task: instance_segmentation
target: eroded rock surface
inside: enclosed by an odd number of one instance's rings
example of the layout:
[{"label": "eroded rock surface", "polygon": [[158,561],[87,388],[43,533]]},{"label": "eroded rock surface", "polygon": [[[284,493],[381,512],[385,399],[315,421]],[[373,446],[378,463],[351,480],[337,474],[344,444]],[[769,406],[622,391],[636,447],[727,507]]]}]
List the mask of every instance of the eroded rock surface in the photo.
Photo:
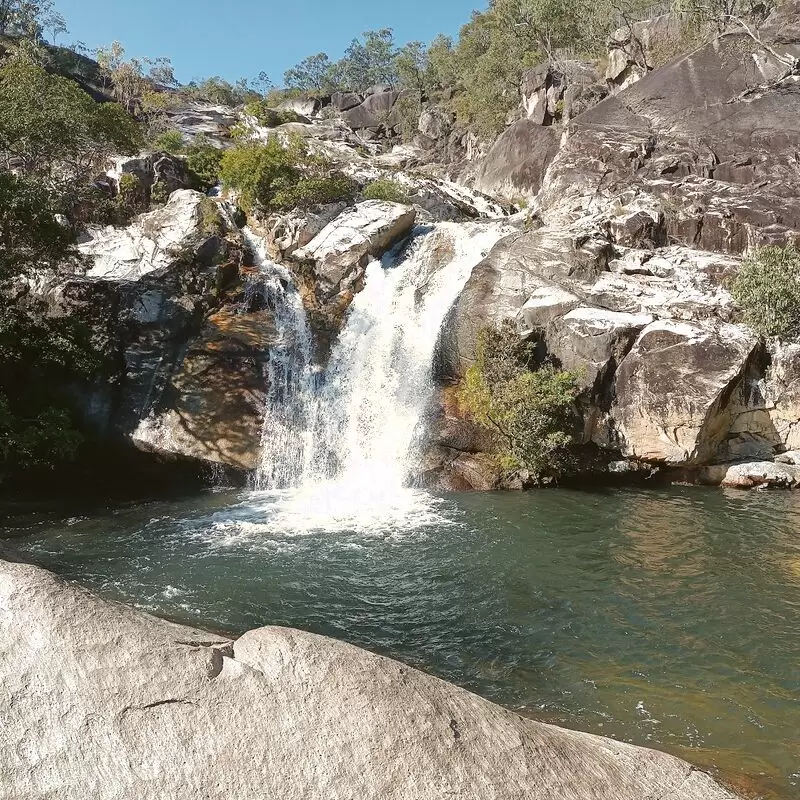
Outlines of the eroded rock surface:
[{"label": "eroded rock surface", "polygon": [[693,766],[663,753],[528,720],[450,684],[395,662],[331,639],[280,627],[250,631],[236,641],[176,625],[98,598],[35,567],[0,560],[0,623],[5,647],[0,648],[0,677],[3,687],[0,763],[3,796],[8,798],[130,800],[201,797],[211,800],[366,798],[393,800],[494,798],[498,800],[638,800],[650,796],[675,800],[735,800],[734,796]]},{"label": "eroded rock surface", "polygon": [[370,199],[359,204],[339,215],[305,246],[295,251],[292,257],[294,261],[311,263],[323,293],[329,297],[349,288],[360,278],[370,258],[380,257],[393,245],[411,232],[417,213],[412,207]]}]

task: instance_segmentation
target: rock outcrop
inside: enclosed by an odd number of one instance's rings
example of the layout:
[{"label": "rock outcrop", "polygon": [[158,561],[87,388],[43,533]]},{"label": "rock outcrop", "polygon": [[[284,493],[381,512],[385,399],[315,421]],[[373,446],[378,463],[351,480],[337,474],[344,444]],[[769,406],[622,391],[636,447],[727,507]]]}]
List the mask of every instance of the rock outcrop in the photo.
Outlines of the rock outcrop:
[{"label": "rock outcrop", "polygon": [[411,232],[416,216],[414,208],[400,204],[374,200],[361,202],[341,213],[318,233],[306,246],[294,251],[291,259],[297,263],[310,265],[314,273],[316,285],[323,299],[327,301],[344,292],[352,291],[363,276],[364,270],[370,259],[378,258]]},{"label": "rock outcrop", "polygon": [[663,753],[530,721],[461,689],[396,662],[320,636],[278,627],[250,631],[236,641],[156,619],[121,605],[106,602],[35,567],[0,560],[0,622],[5,646],[0,651],[0,679],[3,685],[0,761],[4,796],[30,800],[86,798],[133,800],[200,797],[218,799],[377,798],[384,800],[455,798],[526,798],[530,800],[638,800],[646,796],[682,800],[735,800],[734,796],[695,767]]},{"label": "rock outcrop", "polygon": [[[800,176],[794,162],[800,139],[800,87],[787,64],[800,53],[800,7],[788,2],[760,30],[761,43],[743,31],[729,33],[641,79],[556,128],[554,98],[562,96],[563,80],[549,69],[531,70],[523,86],[523,118],[501,136],[481,167],[481,187],[510,196],[528,193],[533,210],[526,230],[501,241],[473,273],[451,313],[441,346],[440,379],[457,381],[472,362],[480,328],[515,320],[521,335],[536,339],[549,357],[568,369],[581,368],[588,404],[584,437],[610,459],[624,458],[658,467],[697,467],[696,478],[710,480],[700,467],[746,460],[770,461],[783,451],[795,449],[799,408],[795,394],[796,347],[758,341],[754,333],[737,323],[736,309],[726,287],[741,265],[742,254],[760,245],[792,242],[800,238],[800,215],[792,198],[800,194]],[[748,482],[725,478],[727,469],[712,474],[737,486]]]},{"label": "rock outcrop", "polygon": [[267,390],[266,368],[275,334],[272,310],[258,304],[258,291],[246,291],[249,284],[258,285],[258,273],[248,266],[245,243],[225,204],[192,191],[175,191],[166,206],[138,217],[129,227],[91,230],[92,238],[80,247],[89,260],[88,274],[56,282],[43,291],[53,316],[71,315],[86,322],[107,363],[102,377],[82,403],[87,425],[107,443],[128,444],[163,457],[248,471],[256,465]]}]

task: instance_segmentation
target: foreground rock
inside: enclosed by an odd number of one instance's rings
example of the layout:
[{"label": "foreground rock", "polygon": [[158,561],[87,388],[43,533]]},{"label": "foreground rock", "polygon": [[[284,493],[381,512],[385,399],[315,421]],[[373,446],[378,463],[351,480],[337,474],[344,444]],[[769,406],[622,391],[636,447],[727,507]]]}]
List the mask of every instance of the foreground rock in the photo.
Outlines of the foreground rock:
[{"label": "foreground rock", "polygon": [[535,800],[734,800],[734,796],[697,769],[666,754],[530,721],[465,691],[396,662],[320,636],[283,628],[265,628],[248,632],[236,642],[166,622],[98,598],[35,567],[0,560],[0,617],[4,646],[0,651],[0,676],[3,686],[0,762],[4,797],[36,799],[158,800],[188,798],[252,800],[343,799],[417,800],[495,798]]}]

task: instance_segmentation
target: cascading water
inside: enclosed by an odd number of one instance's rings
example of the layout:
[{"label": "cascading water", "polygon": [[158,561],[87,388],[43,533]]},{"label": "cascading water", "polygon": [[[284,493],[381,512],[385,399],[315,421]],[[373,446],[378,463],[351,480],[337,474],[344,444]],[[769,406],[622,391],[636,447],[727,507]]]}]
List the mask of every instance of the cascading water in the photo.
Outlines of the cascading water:
[{"label": "cascading water", "polygon": [[312,340],[300,297],[287,270],[269,262],[258,239],[248,234],[261,266],[266,299],[275,316],[277,339],[270,352],[268,398],[263,435],[261,463],[256,475],[256,488],[274,494],[274,490],[293,489],[291,493],[264,500],[269,530],[354,529],[367,530],[429,523],[433,515],[433,499],[425,493],[406,488],[425,414],[434,392],[432,364],[441,324],[475,266],[510,228],[499,221],[488,223],[442,223],[417,230],[409,246],[367,266],[364,289],[356,295],[323,375],[316,375],[312,363]]},{"label": "cascading water", "polygon": [[333,350],[324,383],[315,402],[312,461],[304,482],[331,480],[365,490],[395,491],[404,485],[412,465],[409,461],[422,419],[434,391],[431,372],[434,351],[443,319],[462,289],[472,269],[498,237],[498,226],[443,224],[421,231],[396,262],[391,256],[368,265],[364,289],[354,298],[345,326]]},{"label": "cascading water", "polygon": [[272,312],[275,329],[275,340],[270,344],[267,375],[267,400],[261,446],[260,463],[255,475],[255,487],[260,490],[274,490],[295,487],[301,482],[305,469],[311,433],[310,423],[316,384],[312,360],[312,339],[301,297],[287,269],[267,259],[263,242],[246,228],[244,235],[254,254],[256,266],[260,269],[262,279],[250,289],[262,293],[264,304]]}]

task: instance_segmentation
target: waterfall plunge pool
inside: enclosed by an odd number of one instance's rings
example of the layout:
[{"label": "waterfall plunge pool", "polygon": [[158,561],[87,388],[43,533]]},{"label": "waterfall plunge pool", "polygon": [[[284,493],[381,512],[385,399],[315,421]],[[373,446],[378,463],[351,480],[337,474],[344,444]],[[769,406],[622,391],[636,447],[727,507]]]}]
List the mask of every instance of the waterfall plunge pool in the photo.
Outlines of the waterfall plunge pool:
[{"label": "waterfall plunge pool", "polygon": [[195,498],[124,505],[84,517],[63,509],[15,514],[1,533],[30,560],[107,596],[195,625],[237,633],[266,623],[293,626],[340,638],[415,665],[532,717],[670,751],[768,798],[795,798],[800,788],[800,495],[695,490],[573,492],[549,490],[520,494],[469,494],[438,497],[411,490],[372,493],[367,483],[357,491],[332,482],[304,492],[210,492]]}]

